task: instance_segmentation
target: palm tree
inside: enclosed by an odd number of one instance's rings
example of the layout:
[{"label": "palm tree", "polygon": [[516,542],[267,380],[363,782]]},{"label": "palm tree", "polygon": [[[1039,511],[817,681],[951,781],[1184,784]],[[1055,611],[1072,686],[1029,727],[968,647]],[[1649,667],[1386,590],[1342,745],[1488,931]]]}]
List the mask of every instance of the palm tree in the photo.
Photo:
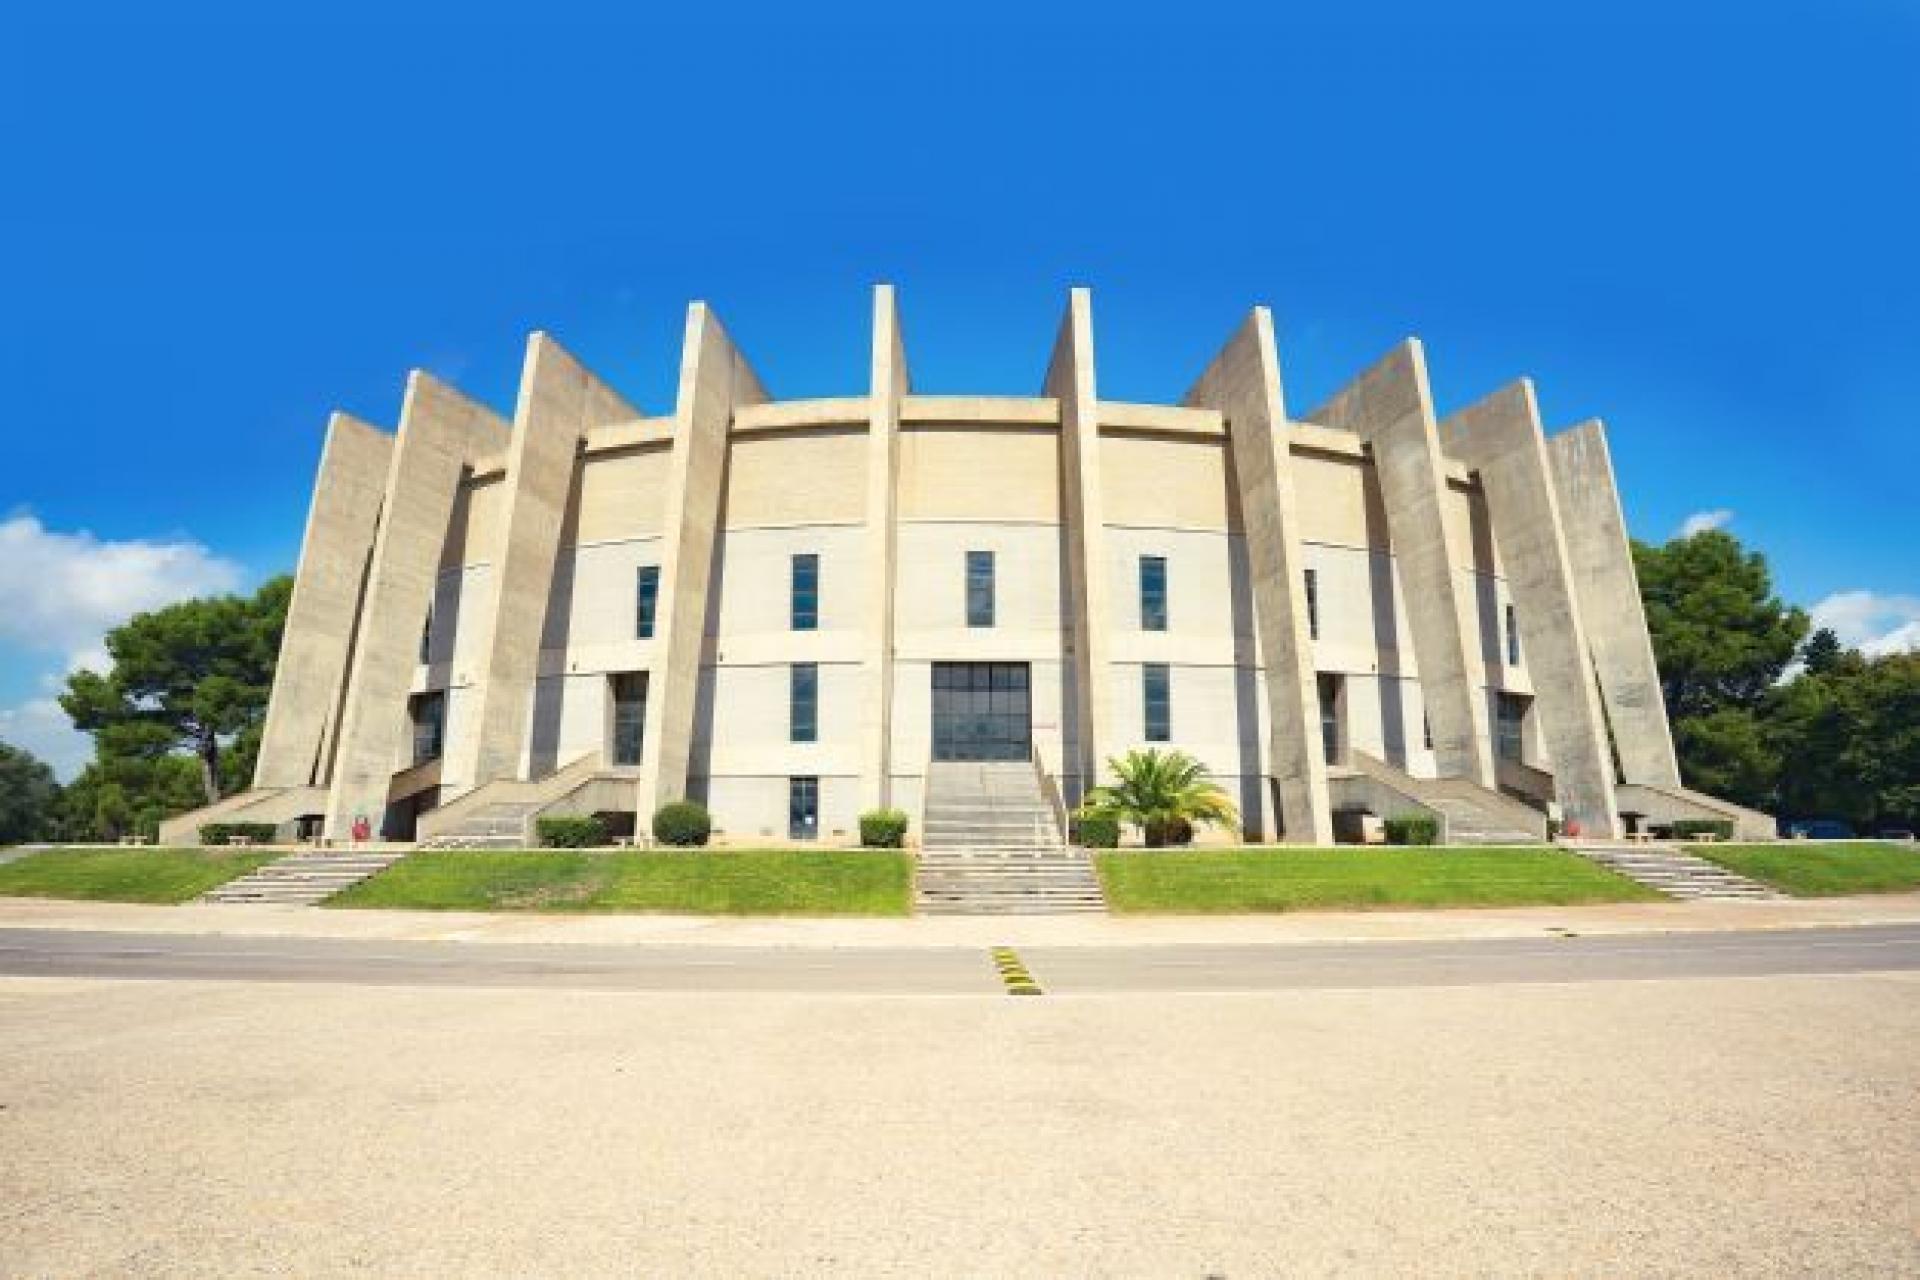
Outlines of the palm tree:
[{"label": "palm tree", "polygon": [[1163,847],[1181,827],[1194,824],[1231,825],[1237,821],[1237,812],[1222,789],[1210,780],[1206,767],[1183,751],[1150,749],[1129,751],[1123,758],[1108,758],[1108,766],[1116,778],[1115,784],[1095,788],[1086,795],[1086,807],[1108,812],[1140,829],[1147,847]]}]

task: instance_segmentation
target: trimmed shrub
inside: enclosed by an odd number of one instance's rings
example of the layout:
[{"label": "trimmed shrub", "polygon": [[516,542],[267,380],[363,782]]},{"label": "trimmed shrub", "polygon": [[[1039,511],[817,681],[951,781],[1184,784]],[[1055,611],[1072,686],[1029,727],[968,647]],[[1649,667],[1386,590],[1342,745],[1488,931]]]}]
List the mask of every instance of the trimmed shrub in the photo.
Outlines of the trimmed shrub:
[{"label": "trimmed shrub", "polygon": [[584,848],[607,844],[607,834],[603,823],[596,817],[588,815],[554,815],[537,818],[535,826],[538,843],[543,847],[562,848]]},{"label": "trimmed shrub", "polygon": [[860,842],[863,847],[876,848],[902,848],[909,826],[909,819],[907,814],[897,809],[888,808],[868,811],[859,815]]},{"label": "trimmed shrub", "polygon": [[662,844],[680,847],[704,846],[708,841],[712,828],[711,818],[705,807],[696,802],[683,800],[669,803],[660,807],[653,816],[652,827],[654,838]]},{"label": "trimmed shrub", "polygon": [[1094,849],[1110,849],[1118,847],[1120,838],[1120,823],[1118,817],[1110,811],[1082,808],[1072,813],[1070,826],[1072,842],[1080,847]]},{"label": "trimmed shrub", "polygon": [[1194,832],[1191,822],[1181,817],[1175,817],[1164,822],[1150,823],[1143,829],[1143,841],[1149,847],[1180,847],[1192,844]]},{"label": "trimmed shrub", "polygon": [[1732,821],[1723,819],[1683,819],[1674,821],[1671,825],[1672,835],[1674,839],[1685,840],[1704,835],[1713,835],[1724,841],[1732,839],[1734,828]]},{"label": "trimmed shrub", "polygon": [[277,834],[277,825],[270,823],[224,822],[203,824],[198,830],[202,845],[219,846],[230,844],[236,836],[256,844],[272,843]]},{"label": "trimmed shrub", "polygon": [[1384,826],[1388,843],[1395,845],[1435,845],[1438,835],[1438,821],[1432,817],[1423,815],[1404,815],[1385,819]]}]

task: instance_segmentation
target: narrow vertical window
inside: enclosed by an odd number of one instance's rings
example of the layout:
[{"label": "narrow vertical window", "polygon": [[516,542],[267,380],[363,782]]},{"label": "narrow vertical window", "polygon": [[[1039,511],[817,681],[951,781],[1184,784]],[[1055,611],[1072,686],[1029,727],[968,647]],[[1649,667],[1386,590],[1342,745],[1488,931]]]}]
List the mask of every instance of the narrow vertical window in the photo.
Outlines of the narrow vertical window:
[{"label": "narrow vertical window", "polygon": [[1167,742],[1171,740],[1170,671],[1168,664],[1149,663],[1143,665],[1144,736],[1147,742]]},{"label": "narrow vertical window", "polygon": [[817,713],[818,709],[817,664],[801,663],[790,666],[790,741],[797,743],[810,743],[817,741]]},{"label": "narrow vertical window", "polygon": [[1165,632],[1168,628],[1167,581],[1167,563],[1165,557],[1144,555],[1139,559],[1140,601],[1141,626],[1143,630]]},{"label": "narrow vertical window", "polygon": [[413,696],[411,703],[413,765],[420,765],[440,758],[443,751],[445,716],[445,696],[443,692],[432,692]]},{"label": "narrow vertical window", "polygon": [[1319,607],[1317,570],[1309,568],[1305,570],[1305,592],[1310,638],[1317,640],[1320,634],[1319,621]]},{"label": "narrow vertical window", "polygon": [[660,570],[658,566],[639,566],[637,574],[636,613],[636,634],[639,639],[651,638],[654,634]]},{"label": "narrow vertical window", "polygon": [[617,766],[636,766],[642,763],[648,672],[624,672],[614,674],[610,677],[613,700],[613,742],[612,763]]},{"label": "narrow vertical window", "polygon": [[1509,604],[1505,607],[1505,624],[1507,659],[1508,664],[1516,666],[1520,664],[1520,639],[1516,623],[1515,611],[1513,605]]},{"label": "narrow vertical window", "polygon": [[980,628],[995,626],[995,570],[994,553],[990,551],[967,551],[966,556],[966,591],[967,623],[969,627]]},{"label": "narrow vertical window", "polygon": [[1424,749],[1431,751],[1433,747],[1433,740],[1430,717],[1423,712],[1423,743]]},{"label": "narrow vertical window", "polygon": [[797,631],[809,631],[818,629],[819,558],[816,553],[795,554],[791,561],[791,603],[790,607],[791,629]]},{"label": "narrow vertical window", "polygon": [[789,837],[794,840],[815,840],[818,836],[819,779],[815,777],[790,777],[789,782]]},{"label": "narrow vertical window", "polygon": [[420,638],[419,655],[419,662],[424,663],[430,662],[432,638],[433,613],[430,605]]}]

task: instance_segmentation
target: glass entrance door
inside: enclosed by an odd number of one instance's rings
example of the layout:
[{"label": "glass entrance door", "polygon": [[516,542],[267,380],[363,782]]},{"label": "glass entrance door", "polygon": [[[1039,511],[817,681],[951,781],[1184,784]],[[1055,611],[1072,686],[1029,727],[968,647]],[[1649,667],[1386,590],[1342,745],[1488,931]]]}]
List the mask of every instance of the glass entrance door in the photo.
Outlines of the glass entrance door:
[{"label": "glass entrance door", "polygon": [[1029,667],[1022,663],[934,663],[932,673],[934,759],[944,761],[991,760],[1025,760],[1031,757],[1031,704]]}]

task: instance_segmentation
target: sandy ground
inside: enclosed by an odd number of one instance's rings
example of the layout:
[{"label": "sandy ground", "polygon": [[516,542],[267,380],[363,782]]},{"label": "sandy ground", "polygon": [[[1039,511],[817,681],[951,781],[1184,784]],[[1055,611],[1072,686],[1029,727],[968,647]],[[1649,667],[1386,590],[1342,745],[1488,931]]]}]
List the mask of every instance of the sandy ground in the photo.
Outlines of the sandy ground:
[{"label": "sandy ground", "polygon": [[10,1275],[152,1274],[847,1275],[1699,1274],[1920,1272],[1920,974],[1203,996],[905,998],[714,996],[10,979],[0,984],[0,1272]]}]

